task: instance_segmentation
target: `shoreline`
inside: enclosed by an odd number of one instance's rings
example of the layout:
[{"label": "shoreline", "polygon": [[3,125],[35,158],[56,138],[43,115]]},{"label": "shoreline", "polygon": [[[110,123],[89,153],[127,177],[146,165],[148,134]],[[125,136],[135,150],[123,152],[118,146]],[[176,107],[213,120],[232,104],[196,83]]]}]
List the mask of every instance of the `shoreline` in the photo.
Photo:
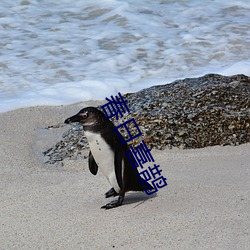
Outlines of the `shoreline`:
[{"label": "shoreline", "polygon": [[234,146],[217,146],[198,149],[166,149],[162,151],[153,149],[152,153],[156,162],[161,165],[164,175],[167,179],[168,186],[159,190],[155,196],[148,196],[144,193],[130,192],[126,194],[124,205],[118,208],[105,211],[99,208],[107,202],[103,195],[110,187],[100,171],[95,177],[88,170],[87,159],[79,160],[65,160],[63,165],[44,165],[37,157],[38,151],[43,149],[56,142],[67,128],[63,127],[58,130],[50,130],[45,138],[42,133],[38,138],[39,131],[47,126],[60,123],[84,106],[97,105],[97,101],[65,106],[44,106],[21,109],[0,114],[1,138],[0,162],[1,214],[0,245],[2,249],[109,249],[113,248],[124,249],[152,248],[161,249],[247,249],[250,240],[249,231],[249,193],[250,185],[249,181],[250,143]]}]

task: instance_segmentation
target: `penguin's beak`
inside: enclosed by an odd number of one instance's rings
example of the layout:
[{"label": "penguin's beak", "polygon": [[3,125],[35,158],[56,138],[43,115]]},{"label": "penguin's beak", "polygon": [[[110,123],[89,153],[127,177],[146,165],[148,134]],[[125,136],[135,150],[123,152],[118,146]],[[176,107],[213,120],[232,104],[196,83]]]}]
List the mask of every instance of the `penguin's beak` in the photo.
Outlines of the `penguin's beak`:
[{"label": "penguin's beak", "polygon": [[78,114],[77,114],[73,116],[68,118],[63,122],[67,124],[68,124],[76,122],[80,122],[81,118]]}]

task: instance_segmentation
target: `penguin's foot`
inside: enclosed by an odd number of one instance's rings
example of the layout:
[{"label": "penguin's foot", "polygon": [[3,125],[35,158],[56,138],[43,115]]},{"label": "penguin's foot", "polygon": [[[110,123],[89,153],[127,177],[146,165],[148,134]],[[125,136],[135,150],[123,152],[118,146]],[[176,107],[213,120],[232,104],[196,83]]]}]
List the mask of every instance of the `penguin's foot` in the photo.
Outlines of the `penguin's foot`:
[{"label": "penguin's foot", "polygon": [[108,198],[113,196],[114,197],[118,195],[118,193],[114,190],[113,186],[109,191],[105,193],[105,197]]},{"label": "penguin's foot", "polygon": [[113,201],[101,207],[101,208],[108,209],[114,208],[122,205],[124,198],[123,196],[119,196],[118,200]]}]

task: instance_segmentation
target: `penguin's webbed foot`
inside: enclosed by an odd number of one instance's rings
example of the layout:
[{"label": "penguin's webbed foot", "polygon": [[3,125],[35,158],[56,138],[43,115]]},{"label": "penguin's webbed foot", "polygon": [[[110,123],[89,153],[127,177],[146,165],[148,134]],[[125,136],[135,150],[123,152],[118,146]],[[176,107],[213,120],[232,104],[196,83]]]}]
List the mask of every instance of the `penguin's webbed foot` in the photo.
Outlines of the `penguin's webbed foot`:
[{"label": "penguin's webbed foot", "polygon": [[101,208],[108,209],[114,208],[122,205],[124,198],[123,196],[119,196],[118,200],[113,201],[101,207]]},{"label": "penguin's webbed foot", "polygon": [[113,187],[109,190],[109,191],[105,193],[105,197],[108,198],[113,196],[114,197],[118,195],[118,194]]}]

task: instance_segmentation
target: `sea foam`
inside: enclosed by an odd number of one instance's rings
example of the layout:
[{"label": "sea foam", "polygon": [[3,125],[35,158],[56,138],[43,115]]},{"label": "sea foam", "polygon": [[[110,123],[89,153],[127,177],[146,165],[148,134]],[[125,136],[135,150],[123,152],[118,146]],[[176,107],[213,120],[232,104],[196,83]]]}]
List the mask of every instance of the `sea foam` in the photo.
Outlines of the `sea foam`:
[{"label": "sea foam", "polygon": [[95,1],[77,0],[73,2],[68,0],[60,1],[41,0],[37,1],[12,1],[2,0],[0,8],[0,33],[1,37],[0,60],[1,79],[0,84],[0,112],[37,105],[54,105],[67,104],[87,100],[95,100],[104,98],[119,93],[133,92],[154,85],[168,83],[176,79],[200,76],[209,73],[218,73],[226,75],[241,74],[250,75],[250,33],[249,24],[250,2],[221,0],[159,1],[131,1],[100,0]]}]

